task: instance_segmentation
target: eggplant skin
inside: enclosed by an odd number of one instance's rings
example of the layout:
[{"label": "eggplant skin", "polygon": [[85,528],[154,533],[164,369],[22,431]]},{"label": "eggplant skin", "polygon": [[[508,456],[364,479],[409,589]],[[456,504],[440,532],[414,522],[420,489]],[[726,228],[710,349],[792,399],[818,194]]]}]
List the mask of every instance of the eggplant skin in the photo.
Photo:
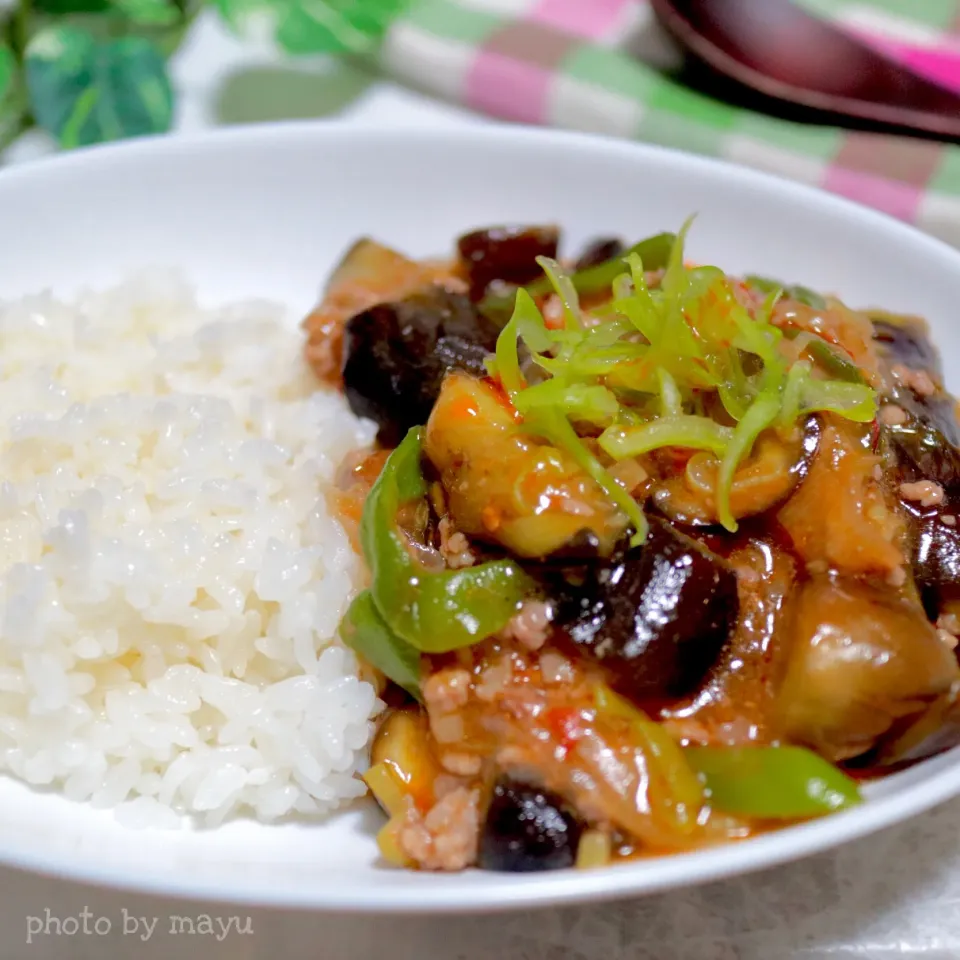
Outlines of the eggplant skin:
[{"label": "eggplant skin", "polygon": [[[904,480],[926,479],[960,491],[960,424],[957,419],[953,398],[942,389],[929,396],[920,396],[903,386],[894,386],[888,399],[901,407],[907,414],[906,423],[887,426],[886,432],[897,454]],[[926,371],[937,385],[942,383],[942,368],[939,354],[922,324],[908,320],[898,323],[874,317],[874,338],[881,356],[890,364],[899,364],[911,369]]]},{"label": "eggplant skin", "polygon": [[536,257],[556,258],[560,235],[557,226],[497,226],[476,230],[460,237],[457,244],[460,260],[469,279],[471,298],[480,300],[494,281],[520,286],[529,283],[543,275]]},{"label": "eggplant skin", "polygon": [[880,746],[904,724],[918,719],[960,680],[960,671],[955,656],[940,639],[919,605],[880,586],[853,579],[816,577],[806,582],[791,599],[788,632],[789,653],[776,701],[779,726],[787,741],[809,747],[833,762],[855,759]]},{"label": "eggplant skin", "polygon": [[575,271],[581,271],[596,266],[624,253],[627,248],[625,243],[620,238],[612,237],[599,237],[587,243],[583,249],[575,265]]},{"label": "eggplant skin", "polygon": [[[791,439],[787,440],[771,431],[762,434],[754,446],[754,451],[733,478],[729,505],[735,518],[741,520],[760,515],[783,504],[806,478],[819,449],[822,427],[819,416],[809,415]],[[685,474],[678,474],[659,484],[652,497],[652,506],[669,521],[682,527],[722,531],[713,494],[705,494],[705,486],[699,483],[696,491],[689,485]],[[715,470],[719,470],[719,462],[707,453],[694,454],[697,459],[703,458]],[[698,460],[694,460],[687,467],[688,472]],[[703,477],[703,467],[696,471]],[[710,484],[711,492],[715,481]]]},{"label": "eggplant skin", "polygon": [[[927,613],[935,619],[945,601],[960,599],[960,533],[955,520],[960,509],[960,431],[953,397],[940,388],[931,396],[921,396],[906,387],[895,386],[888,399],[900,406],[907,416],[903,423],[883,426],[883,432],[895,456],[895,478],[898,483],[927,480],[940,484],[947,498],[938,506],[925,508],[912,501],[904,501],[903,506],[910,523],[909,545],[911,566]],[[942,368],[939,354],[921,323],[908,320],[896,323],[874,316],[874,336],[881,354],[889,364],[898,363],[912,369],[927,371],[937,385],[942,383]],[[955,519],[950,524],[942,522],[944,516]]]},{"label": "eggplant skin", "polygon": [[622,695],[641,705],[645,700],[682,697],[698,689],[717,660],[737,623],[739,608],[736,575],[721,558],[659,519],[651,516],[649,536],[644,544],[630,549],[608,563],[585,568],[581,586],[564,585],[556,604],[555,624],[580,654],[598,663],[608,675],[611,685]]},{"label": "eggplant skin", "polygon": [[345,326],[342,373],[345,393],[353,413],[374,420],[379,426],[378,440],[385,446],[396,446],[410,428],[426,423],[440,390],[444,376],[452,369],[460,369],[479,377],[486,376],[485,359],[496,348],[497,327],[478,312],[467,297],[435,285],[397,302],[379,304],[351,318]]},{"label": "eggplant skin", "polygon": [[481,834],[478,853],[478,866],[482,869],[501,872],[535,872],[567,868],[574,865],[583,827],[559,796],[536,786],[503,776],[495,785]]},{"label": "eggplant skin", "polygon": [[875,340],[881,353],[893,363],[899,363],[914,369],[924,369],[936,380],[942,380],[942,369],[939,354],[922,325],[916,322],[894,323],[875,316],[872,320]]},{"label": "eggplant skin", "polygon": [[886,434],[896,454],[901,481],[929,480],[938,483],[948,491],[960,494],[960,452],[949,434],[956,432],[952,401],[945,398],[932,398],[926,403],[897,401],[907,414],[905,423],[885,427]]},{"label": "eggplant skin", "polygon": [[945,602],[960,600],[960,531],[956,526],[960,512],[960,455],[954,447],[935,441],[938,436],[942,442],[942,434],[926,432],[927,441],[903,448],[897,441],[918,439],[918,434],[895,428],[898,433],[892,439],[898,455],[897,478],[900,482],[927,479],[942,485],[946,494],[945,500],[936,506],[924,507],[914,501],[902,501],[902,509],[908,522],[907,553],[914,580],[928,616],[935,621]]},{"label": "eggplant skin", "polygon": [[948,504],[937,508],[934,512],[921,514],[917,511],[909,511],[913,516],[914,522],[911,541],[911,562],[915,581],[928,616],[935,621],[945,602],[960,600],[960,534],[955,527],[946,525],[942,519],[943,515],[960,509],[960,503],[952,506]]}]

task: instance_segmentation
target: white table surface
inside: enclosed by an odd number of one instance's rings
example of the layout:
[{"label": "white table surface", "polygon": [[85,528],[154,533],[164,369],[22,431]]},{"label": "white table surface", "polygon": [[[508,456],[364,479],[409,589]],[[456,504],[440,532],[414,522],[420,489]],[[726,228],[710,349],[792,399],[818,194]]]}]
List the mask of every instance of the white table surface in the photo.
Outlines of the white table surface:
[{"label": "white table surface", "polygon": [[[213,15],[205,13],[198,20],[171,63],[171,73],[177,92],[176,132],[195,132],[217,126],[275,120],[318,118],[344,121],[368,127],[413,126],[446,127],[490,122],[478,115],[388,82],[355,66],[320,57],[293,62],[282,59],[270,44],[239,40],[226,32]],[[27,162],[54,151],[54,144],[46,134],[30,130],[0,156],[7,164]]]},{"label": "white table surface", "polygon": [[[376,918],[269,912],[211,904],[177,902],[88,887],[0,868],[0,960],[282,960],[305,957],[327,960],[493,960],[622,960],[783,960],[828,958],[953,960],[960,957],[960,802],[954,802],[909,824],[806,861],[748,878],[626,903],[498,917]],[[346,67],[319,60],[292,68],[282,65],[268,47],[239,44],[208,19],[199,23],[173,65],[180,98],[177,130],[192,131],[223,123],[254,122],[289,116],[338,118],[366,126],[453,126],[488,121]],[[233,915],[250,934],[170,934],[171,916],[199,918],[205,914],[226,923]],[[81,920],[85,910],[88,929],[112,927],[109,934],[57,935],[55,922],[27,943],[28,917]],[[26,162],[51,150],[46,138],[30,133],[7,151],[6,162]],[[157,920],[150,935],[123,932],[123,915]]]}]

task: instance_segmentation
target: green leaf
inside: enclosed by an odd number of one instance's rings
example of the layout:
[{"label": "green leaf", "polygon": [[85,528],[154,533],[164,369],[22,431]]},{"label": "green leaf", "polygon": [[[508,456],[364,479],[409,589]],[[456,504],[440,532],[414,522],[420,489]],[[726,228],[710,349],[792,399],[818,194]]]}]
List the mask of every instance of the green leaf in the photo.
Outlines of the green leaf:
[{"label": "green leaf", "polygon": [[106,11],[110,5],[110,0],[32,0],[32,7],[40,12],[58,15],[77,13],[89,13]]},{"label": "green leaf", "polygon": [[26,94],[14,53],[8,48],[0,43],[0,150],[4,149],[18,137],[21,133],[32,125],[26,100]]},{"label": "green leaf", "polygon": [[247,22],[258,15],[265,15],[276,18],[281,7],[286,8],[286,3],[281,0],[233,0],[213,0],[213,5],[226,25],[236,33],[243,33]]},{"label": "green leaf", "polygon": [[168,0],[112,0],[113,6],[136,25],[167,26],[176,23],[181,17],[180,11],[176,5]]},{"label": "green leaf", "polygon": [[380,43],[390,24],[402,11],[407,0],[291,0],[285,11],[280,14],[276,38],[281,47],[292,54],[335,53],[365,54],[373,51]]},{"label": "green leaf", "polygon": [[11,49],[4,44],[0,44],[0,104],[3,104],[12,90],[16,74],[16,59]]},{"label": "green leaf", "polygon": [[172,93],[161,52],[144,38],[130,37],[104,42],[77,28],[53,27],[37,33],[26,50],[26,78],[31,104],[38,124],[56,137],[65,148],[167,131],[172,122]]}]

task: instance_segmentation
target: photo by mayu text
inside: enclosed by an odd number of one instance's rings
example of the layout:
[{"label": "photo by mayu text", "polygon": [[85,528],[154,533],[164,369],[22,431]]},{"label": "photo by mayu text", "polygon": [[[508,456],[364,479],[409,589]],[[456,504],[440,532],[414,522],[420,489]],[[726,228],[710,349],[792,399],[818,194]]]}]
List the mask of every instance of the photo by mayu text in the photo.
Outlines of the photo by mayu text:
[{"label": "photo by mayu text", "polygon": [[252,918],[248,916],[221,916],[202,913],[173,913],[162,915],[142,915],[123,907],[117,915],[97,914],[85,906],[81,911],[58,916],[47,907],[39,915],[26,915],[26,943],[31,944],[48,937],[105,937],[111,934],[136,937],[145,942],[156,936],[192,936],[209,937],[221,941],[231,936],[253,934]]}]

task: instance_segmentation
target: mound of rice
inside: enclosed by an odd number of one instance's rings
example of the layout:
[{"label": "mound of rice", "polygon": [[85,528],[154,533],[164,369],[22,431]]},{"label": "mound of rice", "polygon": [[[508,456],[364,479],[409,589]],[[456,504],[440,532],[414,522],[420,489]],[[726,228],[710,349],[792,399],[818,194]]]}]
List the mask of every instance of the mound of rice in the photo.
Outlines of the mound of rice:
[{"label": "mound of rice", "polygon": [[335,639],[337,622],[364,576],[361,563],[324,501],[339,462],[350,450],[373,440],[373,426],[354,417],[340,396],[320,390],[301,359],[301,336],[280,307],[251,302],[204,312],[183,280],[164,272],[141,275],[108,292],[86,294],[71,304],[43,295],[0,305],[0,769],[35,785],[54,785],[70,798],[112,808],[130,825],[178,826],[184,813],[211,825],[236,812],[268,820],[290,813],[320,814],[364,792],[354,774],[363,762],[377,704],[374,688],[358,677],[356,660]]}]

